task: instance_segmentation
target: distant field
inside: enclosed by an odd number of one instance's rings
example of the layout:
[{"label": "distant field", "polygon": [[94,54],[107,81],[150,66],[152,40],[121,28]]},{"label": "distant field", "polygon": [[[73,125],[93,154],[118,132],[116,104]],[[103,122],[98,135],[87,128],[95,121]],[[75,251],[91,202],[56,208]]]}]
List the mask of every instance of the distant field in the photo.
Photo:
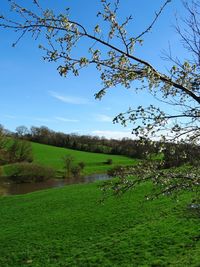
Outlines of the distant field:
[{"label": "distant field", "polygon": [[[105,154],[97,153],[84,152],[70,149],[60,148],[36,143],[32,143],[34,162],[40,163],[54,168],[57,170],[62,170],[63,166],[62,157],[69,154],[73,156],[76,164],[77,163],[83,161],[85,164],[84,174],[103,173],[104,173],[110,168],[117,165],[131,165],[137,162],[137,160],[123,156]],[[113,163],[112,165],[106,165],[105,163],[107,159],[112,159]]]},{"label": "distant field", "polygon": [[113,198],[105,201],[104,205],[99,204],[101,193],[96,183],[91,184],[67,186],[63,188],[52,189],[26,195],[0,198],[0,267],[20,267],[24,266],[37,267],[98,267],[132,267],[136,266],[153,267],[166,267],[170,266],[183,267],[200,267],[200,249],[199,218],[192,215],[187,209],[187,205],[190,196],[186,194],[181,197],[179,202],[166,197],[153,201],[143,201],[145,196],[151,188],[150,184],[141,185],[137,190],[126,193],[122,198]]}]

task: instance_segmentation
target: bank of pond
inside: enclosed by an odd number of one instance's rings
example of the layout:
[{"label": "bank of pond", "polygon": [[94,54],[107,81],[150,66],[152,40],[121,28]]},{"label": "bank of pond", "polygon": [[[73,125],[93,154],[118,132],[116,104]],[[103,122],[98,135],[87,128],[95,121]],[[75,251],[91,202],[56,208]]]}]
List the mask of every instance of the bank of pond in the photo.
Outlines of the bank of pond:
[{"label": "bank of pond", "polygon": [[52,188],[59,188],[67,185],[85,183],[89,183],[97,181],[106,180],[110,177],[106,174],[92,174],[94,175],[83,176],[71,177],[63,179],[59,179],[51,178],[45,181],[24,183],[17,183],[13,181],[15,180],[7,177],[0,177],[0,196],[5,196],[23,194],[30,193],[36,191]]}]

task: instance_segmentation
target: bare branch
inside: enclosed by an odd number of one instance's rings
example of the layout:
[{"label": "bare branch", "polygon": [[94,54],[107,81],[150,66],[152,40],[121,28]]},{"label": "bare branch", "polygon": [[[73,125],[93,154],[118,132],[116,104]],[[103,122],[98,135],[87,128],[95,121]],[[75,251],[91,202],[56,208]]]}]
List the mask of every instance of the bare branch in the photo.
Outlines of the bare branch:
[{"label": "bare branch", "polygon": [[160,16],[161,14],[164,10],[167,4],[171,2],[173,0],[167,0],[161,7],[159,11],[155,13],[155,17],[154,19],[148,27],[141,33],[137,36],[136,35],[135,40],[137,40],[141,38],[152,29],[154,25]]}]

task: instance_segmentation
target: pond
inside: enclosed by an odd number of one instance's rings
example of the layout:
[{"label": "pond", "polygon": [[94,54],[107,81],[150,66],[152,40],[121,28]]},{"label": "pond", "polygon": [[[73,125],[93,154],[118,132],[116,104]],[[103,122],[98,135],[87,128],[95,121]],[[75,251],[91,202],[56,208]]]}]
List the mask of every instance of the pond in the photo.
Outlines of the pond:
[{"label": "pond", "polygon": [[40,190],[51,188],[62,187],[66,185],[76,184],[83,183],[88,183],[96,181],[105,180],[109,179],[109,176],[106,174],[93,174],[95,175],[85,176],[85,177],[61,179],[50,179],[44,182],[31,183],[27,183],[17,184],[12,182],[6,178],[0,178],[0,196],[16,195],[20,194],[24,194]]}]

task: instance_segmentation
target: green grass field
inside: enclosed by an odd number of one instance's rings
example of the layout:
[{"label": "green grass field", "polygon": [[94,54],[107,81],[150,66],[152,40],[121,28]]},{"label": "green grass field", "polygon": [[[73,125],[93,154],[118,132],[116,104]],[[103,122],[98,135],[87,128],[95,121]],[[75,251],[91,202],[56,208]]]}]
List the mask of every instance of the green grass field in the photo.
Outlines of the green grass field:
[{"label": "green grass field", "polygon": [[[139,186],[136,190],[128,192],[120,198],[110,198],[100,205],[101,192],[99,188],[100,182],[91,184],[73,185],[60,188],[45,190],[25,195],[18,196],[0,197],[0,267],[21,267],[25,266],[38,267],[75,267],[112,266],[128,267],[141,266],[146,267],[175,266],[180,267],[188,266],[200,267],[200,238],[199,215],[192,213],[187,207],[190,202],[190,194],[182,194],[178,201],[165,197],[152,201],[145,201],[145,196],[151,189],[151,184],[147,183]],[[138,162],[136,160],[121,156],[116,156],[84,152],[33,143],[33,149],[34,161],[62,171],[62,156],[69,154],[73,156],[76,163],[82,161],[86,164],[85,174],[106,172],[107,169],[116,165],[128,165]],[[113,164],[108,166],[104,163],[108,158],[112,158]]]},{"label": "green grass field", "polygon": [[119,266],[123,267],[136,266],[181,266],[179,267],[190,266],[198,267],[200,263],[200,245],[199,218],[191,214],[186,208],[189,201],[189,195],[183,195],[179,202],[166,197],[153,201],[142,201],[145,194],[151,189],[149,184],[142,185],[135,190],[126,194],[120,198],[109,198],[103,205],[98,203],[101,194],[96,182],[92,184],[67,186],[59,189],[52,189],[24,195],[0,198],[0,267],[12,267],[30,266],[34,267],[73,266],[87,267],[92,266]]},{"label": "green grass field", "polygon": [[[32,143],[34,162],[35,162],[49,166],[54,168],[57,170],[61,170],[63,169],[63,165],[62,158],[64,155],[69,155],[69,154],[73,156],[76,164],[77,163],[83,161],[85,164],[84,174],[105,173],[110,168],[117,165],[129,165],[133,164],[137,162],[137,160],[122,156],[105,154],[85,152],[69,149],[55,147],[36,143]],[[105,163],[107,159],[112,159],[114,164],[110,165],[106,165]]]}]

